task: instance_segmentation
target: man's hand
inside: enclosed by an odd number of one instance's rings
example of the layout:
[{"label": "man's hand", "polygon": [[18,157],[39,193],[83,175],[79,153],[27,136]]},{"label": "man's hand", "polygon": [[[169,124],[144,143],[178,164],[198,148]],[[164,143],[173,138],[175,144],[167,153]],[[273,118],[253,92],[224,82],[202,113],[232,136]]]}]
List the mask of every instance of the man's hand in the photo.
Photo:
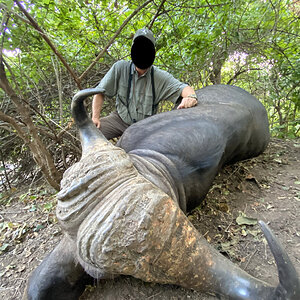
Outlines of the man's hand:
[{"label": "man's hand", "polygon": [[178,109],[189,108],[197,105],[197,100],[194,98],[188,97],[184,97],[186,98],[183,98],[180,104],[177,108]]},{"label": "man's hand", "polygon": [[94,123],[97,128],[100,128],[101,124],[100,119],[98,118],[92,118],[93,123]]}]

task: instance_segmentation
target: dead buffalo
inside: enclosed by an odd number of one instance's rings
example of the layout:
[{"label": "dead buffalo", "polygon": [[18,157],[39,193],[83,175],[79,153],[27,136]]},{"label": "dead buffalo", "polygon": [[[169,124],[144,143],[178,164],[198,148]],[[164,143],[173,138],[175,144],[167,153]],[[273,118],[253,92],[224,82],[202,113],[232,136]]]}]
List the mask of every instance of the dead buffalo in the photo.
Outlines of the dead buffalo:
[{"label": "dead buffalo", "polygon": [[93,124],[87,115],[83,102],[85,98],[97,93],[97,89],[87,89],[76,94],[72,103],[72,112],[80,133],[83,151],[81,160],[65,172],[58,197],[57,215],[64,233],[62,241],[34,272],[30,278],[27,290],[27,299],[78,299],[90,277],[98,279],[112,278],[121,274],[130,275],[148,282],[175,284],[183,287],[216,294],[231,299],[300,299],[300,286],[298,276],[288,257],[268,227],[262,221],[260,224],[277,263],[279,274],[279,284],[274,287],[253,277],[232,263],[210,246],[189,221],[185,213],[200,204],[210,187],[215,176],[223,165],[258,155],[265,149],[269,140],[267,113],[258,100],[242,89],[230,86],[216,85],[196,91],[199,101],[197,107],[158,114],[128,127],[116,146],[112,145]]}]

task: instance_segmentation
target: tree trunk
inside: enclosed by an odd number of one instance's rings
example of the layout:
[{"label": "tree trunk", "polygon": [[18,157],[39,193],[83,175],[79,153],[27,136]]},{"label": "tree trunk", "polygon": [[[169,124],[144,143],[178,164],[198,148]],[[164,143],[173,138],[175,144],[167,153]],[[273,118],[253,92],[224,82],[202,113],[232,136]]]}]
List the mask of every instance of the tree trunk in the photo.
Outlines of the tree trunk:
[{"label": "tree trunk", "polygon": [[[56,168],[52,157],[50,153],[42,141],[39,136],[38,131],[32,120],[30,116],[30,111],[28,107],[14,91],[9,82],[6,75],[3,60],[1,60],[0,67],[0,86],[9,97],[14,104],[18,112],[26,126],[25,128],[21,128],[21,127],[15,120],[15,119],[1,112],[0,113],[0,119],[6,122],[16,130],[18,135],[30,149],[32,153],[34,159],[39,167],[40,167],[43,174],[51,186],[59,191],[62,175]],[[28,130],[23,130],[26,128]]]},{"label": "tree trunk", "polygon": [[228,55],[227,51],[223,50],[219,54],[218,52],[213,56],[212,61],[212,67],[213,69],[209,77],[210,81],[214,84],[221,84],[221,70],[224,63]]}]

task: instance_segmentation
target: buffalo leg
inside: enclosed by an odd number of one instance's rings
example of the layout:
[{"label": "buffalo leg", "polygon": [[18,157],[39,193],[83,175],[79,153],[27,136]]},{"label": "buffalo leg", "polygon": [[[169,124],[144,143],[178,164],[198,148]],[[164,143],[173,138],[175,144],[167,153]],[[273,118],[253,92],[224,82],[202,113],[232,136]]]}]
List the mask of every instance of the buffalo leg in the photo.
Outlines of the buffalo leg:
[{"label": "buffalo leg", "polygon": [[26,299],[31,300],[73,300],[78,299],[85,289],[86,284],[93,283],[94,279],[87,275],[79,263],[75,262],[74,255],[75,251],[74,244],[69,238],[65,236],[58,245],[43,261],[35,270],[30,277],[27,288],[24,295]]}]

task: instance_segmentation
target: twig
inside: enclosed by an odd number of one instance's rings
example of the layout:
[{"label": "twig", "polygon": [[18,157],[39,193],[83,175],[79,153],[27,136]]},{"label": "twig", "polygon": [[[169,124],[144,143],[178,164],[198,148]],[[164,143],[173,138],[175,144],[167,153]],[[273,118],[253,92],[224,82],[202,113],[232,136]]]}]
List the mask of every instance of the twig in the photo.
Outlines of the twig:
[{"label": "twig", "polygon": [[224,231],[227,232],[228,232],[229,227],[232,225],[233,221],[232,219],[231,221]]},{"label": "twig", "polygon": [[239,70],[236,74],[235,72],[234,76],[225,84],[230,85],[232,81],[238,77],[240,75],[246,72],[256,70],[261,70],[261,68],[250,68],[246,70]]},{"label": "twig", "polygon": [[[0,148],[0,152],[1,160],[3,168],[6,181],[8,185],[9,189],[11,189],[11,186],[7,171],[6,166],[5,168],[4,156],[2,151]],[[3,181],[3,185],[5,188],[6,190],[6,185],[5,187],[4,183]]]},{"label": "twig", "polygon": [[166,1],[167,0],[162,0],[162,1],[159,7],[158,8],[156,13],[148,27],[151,31],[151,29],[155,21],[159,15],[160,14],[160,10],[161,10],[163,6]]},{"label": "twig", "polygon": [[257,252],[258,251],[256,248],[255,250],[251,255],[248,261],[245,266],[244,270],[246,270],[252,258]]},{"label": "twig", "polygon": [[163,292],[159,292],[146,298],[147,299],[151,299],[161,294]]},{"label": "twig", "polygon": [[208,231],[207,230],[203,236],[204,237],[210,232]]},{"label": "twig", "polygon": [[1,214],[23,214],[24,212],[25,211],[21,211],[7,212],[3,212],[2,210]]}]

